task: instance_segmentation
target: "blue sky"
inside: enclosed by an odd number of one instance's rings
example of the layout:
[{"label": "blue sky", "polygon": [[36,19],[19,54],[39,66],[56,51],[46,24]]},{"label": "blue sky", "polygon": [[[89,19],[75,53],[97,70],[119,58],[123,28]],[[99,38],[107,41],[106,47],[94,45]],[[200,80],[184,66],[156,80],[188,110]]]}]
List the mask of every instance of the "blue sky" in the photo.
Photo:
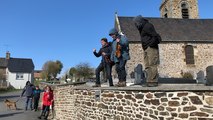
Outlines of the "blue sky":
[{"label": "blue sky", "polygon": [[[116,10],[119,16],[136,16],[140,14],[146,17],[160,17],[159,7],[162,0],[0,0],[0,57],[5,57],[6,51],[10,51],[11,57],[18,58],[32,58],[36,69],[41,69],[44,63],[49,60],[60,60],[64,65],[63,72],[81,62],[89,62],[93,67],[97,67],[101,59],[96,58],[92,53],[93,48],[99,49],[101,47],[100,42],[100,38],[107,37],[110,42],[111,38],[108,36],[108,32],[114,25],[114,14]],[[213,18],[213,0],[199,0],[199,12],[200,18]]]}]

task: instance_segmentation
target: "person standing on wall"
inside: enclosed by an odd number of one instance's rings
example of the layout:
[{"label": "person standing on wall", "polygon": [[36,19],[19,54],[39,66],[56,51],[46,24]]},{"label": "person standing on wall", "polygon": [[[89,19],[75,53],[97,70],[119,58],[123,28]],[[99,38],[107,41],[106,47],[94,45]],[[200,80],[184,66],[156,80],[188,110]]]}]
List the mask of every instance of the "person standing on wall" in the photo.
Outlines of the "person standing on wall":
[{"label": "person standing on wall", "polygon": [[113,86],[113,82],[111,73],[113,64],[111,60],[110,59],[111,52],[112,50],[111,46],[108,42],[107,38],[102,38],[101,40],[101,44],[102,46],[97,54],[96,49],[93,49],[93,52],[96,57],[98,57],[102,56],[102,58],[101,62],[98,67],[97,67],[95,72],[96,74],[96,84],[92,86],[95,87],[101,87],[100,78],[100,72],[104,70],[104,68],[107,75],[107,79],[109,80],[109,86]]},{"label": "person standing on wall", "polygon": [[118,75],[118,80],[119,80],[117,84],[114,86],[121,87],[125,87],[126,85],[126,72],[125,67],[127,60],[130,60],[129,51],[129,43],[127,38],[126,37],[126,36],[119,34],[117,30],[114,28],[109,31],[109,36],[111,36],[113,40],[112,43],[112,47],[111,60],[115,63],[116,71]]},{"label": "person standing on wall", "polygon": [[136,16],[133,20],[140,34],[141,38],[142,47],[144,51],[144,54],[145,70],[147,74],[146,83],[147,88],[148,87],[153,87],[158,86],[158,76],[157,65],[159,60],[158,51],[158,45],[161,41],[161,37],[160,36],[156,31],[153,25],[148,20],[144,18],[140,15],[138,16]]}]

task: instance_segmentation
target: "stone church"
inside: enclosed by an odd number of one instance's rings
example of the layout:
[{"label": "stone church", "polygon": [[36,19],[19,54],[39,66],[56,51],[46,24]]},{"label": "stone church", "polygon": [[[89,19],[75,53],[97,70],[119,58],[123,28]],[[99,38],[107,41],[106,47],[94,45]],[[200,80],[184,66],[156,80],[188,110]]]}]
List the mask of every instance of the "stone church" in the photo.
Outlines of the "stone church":
[{"label": "stone church", "polygon": [[[158,71],[160,77],[169,78],[182,78],[185,73],[189,73],[195,78],[197,77],[197,73],[201,71],[206,75],[206,67],[212,65],[213,65],[213,19],[199,19],[198,2],[197,0],[162,0],[160,7],[161,18],[146,17],[155,27],[156,31],[161,35],[162,41],[159,45],[159,60]],[[128,61],[126,66],[128,78],[130,74],[134,72],[134,68],[139,64],[143,64],[143,51],[142,46],[140,41],[140,37],[139,33],[134,25],[133,21],[132,21],[135,16],[131,17],[119,16],[116,15],[115,20],[115,27],[122,33],[126,35],[129,40],[129,43],[131,60]]]}]

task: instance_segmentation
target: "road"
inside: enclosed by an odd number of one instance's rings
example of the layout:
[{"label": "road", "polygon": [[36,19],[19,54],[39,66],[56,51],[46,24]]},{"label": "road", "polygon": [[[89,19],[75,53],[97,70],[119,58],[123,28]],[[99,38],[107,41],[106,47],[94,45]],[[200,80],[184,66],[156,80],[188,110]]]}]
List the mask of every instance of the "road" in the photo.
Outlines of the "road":
[{"label": "road", "polygon": [[[0,95],[0,120],[38,120],[37,116],[38,117],[40,113],[40,111],[35,111],[37,112],[29,110],[25,111],[24,108],[25,101],[25,97],[20,98],[21,91],[15,91],[17,92],[12,92],[1,94]],[[15,110],[11,110],[7,109],[7,108],[4,103],[4,100],[7,99],[15,101],[19,99],[19,101],[17,103],[17,108],[19,109]]]}]

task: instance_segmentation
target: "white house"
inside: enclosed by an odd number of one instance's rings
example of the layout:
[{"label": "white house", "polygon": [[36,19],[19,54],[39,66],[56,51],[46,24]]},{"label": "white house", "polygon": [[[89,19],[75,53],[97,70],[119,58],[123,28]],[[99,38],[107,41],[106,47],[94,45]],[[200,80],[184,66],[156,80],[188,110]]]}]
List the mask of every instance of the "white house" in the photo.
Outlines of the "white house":
[{"label": "white house", "polygon": [[8,53],[7,51],[6,58],[0,58],[0,69],[2,69],[5,73],[7,84],[9,86],[11,86],[17,89],[23,89],[27,81],[30,81],[31,83],[35,82],[33,81],[34,65],[32,59],[20,58],[12,58],[11,59],[9,51]]}]

